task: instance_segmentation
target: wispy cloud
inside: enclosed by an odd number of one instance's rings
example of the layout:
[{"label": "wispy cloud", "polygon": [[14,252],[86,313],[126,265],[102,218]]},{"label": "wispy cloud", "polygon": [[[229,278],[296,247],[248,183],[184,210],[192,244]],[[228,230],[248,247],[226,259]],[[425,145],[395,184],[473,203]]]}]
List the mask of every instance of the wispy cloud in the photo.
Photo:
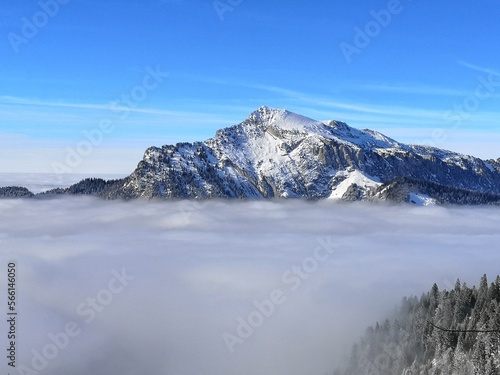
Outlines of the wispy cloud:
[{"label": "wispy cloud", "polygon": [[50,108],[65,108],[82,109],[101,110],[110,111],[114,110],[119,111],[127,111],[133,113],[151,114],[165,116],[174,116],[178,117],[187,115],[187,112],[157,109],[155,108],[148,108],[132,107],[120,105],[116,105],[111,102],[107,104],[85,103],[77,103],[57,101],[45,101],[37,99],[23,98],[6,96],[2,96],[0,99],[0,104],[8,104],[26,106],[32,106]]},{"label": "wispy cloud", "polygon": [[[254,92],[261,93],[257,105],[275,105],[321,120],[341,120],[349,122],[353,127],[364,127],[377,129],[380,125],[391,126],[419,126],[423,128],[438,128],[450,126],[443,120],[443,115],[452,109],[452,104],[443,100],[443,107],[439,107],[439,102],[435,101],[429,108],[429,101],[415,101],[415,106],[395,104],[388,106],[389,101],[373,95],[374,91],[398,94],[403,93],[419,95],[425,97],[439,96],[444,98],[451,97],[458,104],[472,92],[463,89],[417,84],[392,85],[388,84],[367,84],[352,86],[342,91],[348,93],[343,96],[340,92],[331,95],[314,93],[283,86],[261,83],[251,83],[241,80],[225,78],[197,76],[190,76],[191,79],[218,86],[231,86],[243,89],[250,93]],[[223,105],[217,105],[219,109],[235,116],[233,123],[237,123],[241,121],[248,111],[255,109],[250,104],[257,101],[246,100],[245,105],[227,103]],[[499,120],[500,114],[492,111],[481,111],[471,115],[469,120],[464,122],[464,126],[468,126],[473,122],[483,122],[486,127]],[[348,100],[353,91],[363,93],[364,99]],[[210,107],[214,104],[207,101],[203,103],[198,102],[197,107],[203,108]]]},{"label": "wispy cloud", "polygon": [[357,87],[362,90],[381,92],[397,93],[406,94],[412,94],[430,96],[461,96],[468,95],[469,92],[466,90],[461,90],[450,88],[434,86],[427,86],[415,83],[417,84],[405,85],[374,84],[361,85]]},{"label": "wispy cloud", "polygon": [[243,83],[240,85],[247,87],[273,93],[277,93],[303,104],[307,104],[314,105],[315,108],[320,108],[325,109],[329,108],[333,110],[340,109],[349,110],[352,114],[357,113],[364,113],[378,115],[387,115],[408,117],[431,118],[435,119],[442,114],[438,111],[433,111],[421,108],[416,108],[396,106],[386,106],[374,104],[360,103],[353,104],[352,102],[340,101],[323,96],[311,95],[307,93],[271,85],[257,84],[247,84]]},{"label": "wispy cloud", "polygon": [[[219,115],[212,112],[196,111],[184,111],[143,107],[132,107],[121,105],[117,105],[111,102],[106,104],[100,103],[81,103],[58,101],[49,101],[32,98],[26,98],[7,96],[0,96],[0,109],[4,111],[4,114],[10,113],[11,116],[19,115],[22,117],[26,110],[35,113],[44,113],[45,121],[51,112],[56,119],[61,116],[61,112],[56,109],[90,110],[97,116],[107,115],[112,116],[118,112],[123,113],[149,115],[161,118],[173,118],[184,121],[190,124],[197,121],[201,124],[220,122],[225,118],[223,114]],[[72,112],[65,114],[69,116]],[[73,116],[77,116],[73,111]],[[147,126],[147,122],[142,125]]]},{"label": "wispy cloud", "polygon": [[488,67],[484,67],[466,62],[464,61],[459,61],[458,63],[463,66],[465,67],[481,73],[489,74],[497,76],[500,76],[500,72],[494,69]]},{"label": "wispy cloud", "polygon": [[283,88],[276,86],[260,84],[244,84],[245,87],[256,89],[287,96],[287,97],[292,98],[299,100],[304,100],[307,96],[303,93],[289,89]]}]

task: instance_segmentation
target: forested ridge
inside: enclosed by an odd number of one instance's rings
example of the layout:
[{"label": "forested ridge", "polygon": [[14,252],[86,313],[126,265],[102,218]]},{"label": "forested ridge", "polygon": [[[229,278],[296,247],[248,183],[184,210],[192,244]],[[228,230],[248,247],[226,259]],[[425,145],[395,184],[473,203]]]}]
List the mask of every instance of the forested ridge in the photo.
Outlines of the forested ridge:
[{"label": "forested ridge", "polygon": [[479,287],[470,287],[458,280],[452,290],[440,290],[435,283],[429,292],[419,297],[404,298],[394,318],[368,328],[364,336],[353,346],[350,360],[346,369],[336,371],[335,375],[486,375],[496,375],[500,373],[500,275],[490,284],[485,274],[480,281]]}]

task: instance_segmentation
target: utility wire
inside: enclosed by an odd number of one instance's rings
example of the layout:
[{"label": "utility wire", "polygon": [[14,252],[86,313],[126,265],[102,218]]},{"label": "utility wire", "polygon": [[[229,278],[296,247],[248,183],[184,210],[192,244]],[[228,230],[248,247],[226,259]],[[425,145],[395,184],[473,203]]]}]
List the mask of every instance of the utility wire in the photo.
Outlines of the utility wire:
[{"label": "utility wire", "polygon": [[439,330],[447,332],[462,333],[500,333],[500,330],[465,330],[451,329],[447,329],[437,326],[431,322],[429,321],[428,320],[428,324]]}]

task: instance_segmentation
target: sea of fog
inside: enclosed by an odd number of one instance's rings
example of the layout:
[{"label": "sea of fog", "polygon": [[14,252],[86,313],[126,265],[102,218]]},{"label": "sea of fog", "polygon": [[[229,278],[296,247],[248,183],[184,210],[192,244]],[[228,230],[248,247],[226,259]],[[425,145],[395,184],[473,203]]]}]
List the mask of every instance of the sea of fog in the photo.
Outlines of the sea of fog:
[{"label": "sea of fog", "polygon": [[[485,273],[491,278],[500,272],[500,209],[492,207],[416,207],[408,205],[283,201],[209,201],[205,202],[107,201],[85,197],[66,197],[52,199],[0,200],[0,276],[5,282],[9,261],[16,263],[16,360],[17,370],[8,368],[4,354],[0,364],[2,373],[64,375],[164,374],[169,375],[293,375],[330,374],[369,325],[389,317],[403,296],[422,295],[436,282],[440,288],[451,288],[457,278],[472,286]],[[2,281],[0,293],[2,320],[7,310],[7,286]],[[8,347],[6,328],[2,328],[0,339],[2,352]]]}]

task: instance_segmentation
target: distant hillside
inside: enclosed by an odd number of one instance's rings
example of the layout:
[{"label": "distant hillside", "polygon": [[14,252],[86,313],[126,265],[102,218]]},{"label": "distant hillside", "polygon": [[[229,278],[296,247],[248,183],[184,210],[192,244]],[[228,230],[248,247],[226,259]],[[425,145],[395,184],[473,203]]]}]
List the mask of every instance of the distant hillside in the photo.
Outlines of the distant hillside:
[{"label": "distant hillside", "polygon": [[34,195],[31,191],[24,187],[14,186],[9,186],[7,187],[0,187],[0,198],[30,198],[34,196]]}]

